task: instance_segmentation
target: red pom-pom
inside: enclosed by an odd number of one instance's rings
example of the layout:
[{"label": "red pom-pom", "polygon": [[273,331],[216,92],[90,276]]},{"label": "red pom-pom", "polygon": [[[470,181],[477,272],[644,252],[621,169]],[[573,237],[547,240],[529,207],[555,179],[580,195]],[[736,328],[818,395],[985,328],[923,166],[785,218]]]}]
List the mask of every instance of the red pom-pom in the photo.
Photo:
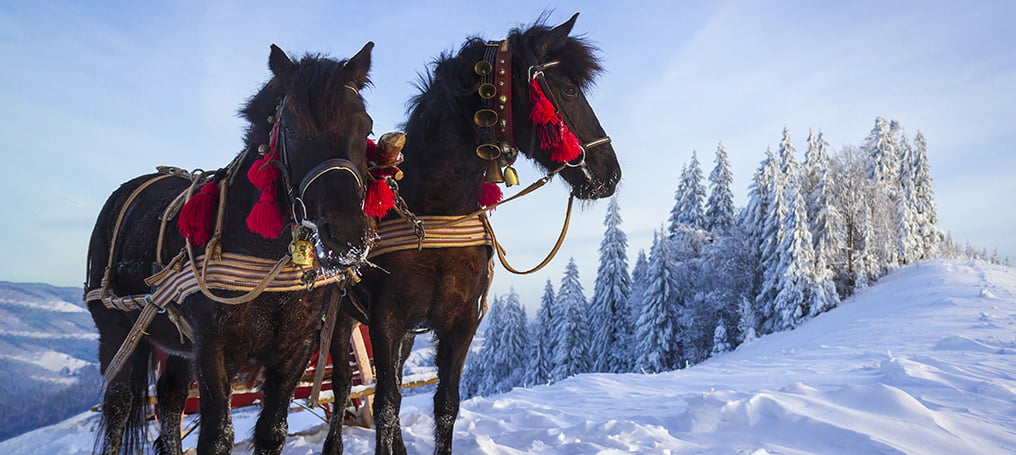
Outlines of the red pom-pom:
[{"label": "red pom-pom", "polygon": [[581,145],[576,137],[562,121],[560,126],[557,143],[552,147],[551,154],[551,160],[562,163],[571,161],[579,157],[581,153]]},{"label": "red pom-pom", "polygon": [[285,226],[281,210],[276,202],[276,188],[274,183],[273,183],[262,189],[261,196],[252,209],[246,220],[246,224],[251,232],[257,233],[266,238],[274,239],[280,236]]},{"label": "red pom-pom", "polygon": [[275,182],[280,177],[280,172],[277,166],[272,163],[275,154],[274,152],[266,155],[252,164],[247,173],[248,179],[254,186],[263,191],[270,185],[274,186]]},{"label": "red pom-pom", "polygon": [[481,207],[488,207],[501,201],[503,195],[501,189],[496,184],[484,182],[482,183],[477,197],[477,201]]},{"label": "red pom-pom", "polygon": [[384,217],[390,209],[394,207],[395,203],[395,197],[394,193],[387,183],[385,179],[381,178],[370,183],[368,187],[364,202],[363,211],[368,216],[380,218]]},{"label": "red pom-pom", "polygon": [[177,224],[178,229],[182,236],[191,243],[200,246],[205,246],[210,238],[213,225],[216,205],[216,197],[220,191],[218,185],[209,182],[204,184],[198,193],[193,195],[182,208]]},{"label": "red pom-pom", "polygon": [[537,80],[533,78],[530,83],[530,100],[532,107],[530,114],[530,119],[534,125],[539,125],[554,122],[558,117],[557,112],[553,105],[545,95]]}]

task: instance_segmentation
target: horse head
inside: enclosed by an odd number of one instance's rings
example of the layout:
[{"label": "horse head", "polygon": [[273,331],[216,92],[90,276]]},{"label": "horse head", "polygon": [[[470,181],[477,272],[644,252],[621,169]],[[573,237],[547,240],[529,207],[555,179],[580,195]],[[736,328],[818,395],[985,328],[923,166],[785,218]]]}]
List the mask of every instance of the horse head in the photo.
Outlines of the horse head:
[{"label": "horse head", "polygon": [[[540,134],[540,126],[534,124],[533,91],[538,86],[557,113],[566,128],[577,141],[573,147],[578,149],[577,156],[567,162],[560,175],[572,186],[573,195],[581,199],[597,199],[612,195],[622,175],[614,150],[595,113],[584,95],[601,69],[593,47],[580,38],[569,36],[579,13],[577,13],[567,21],[553,28],[538,24],[524,31],[516,30],[511,33],[507,41],[512,51],[513,90],[530,96],[513,96],[514,139],[524,152],[547,169],[554,169],[561,164],[543,140],[535,140]],[[549,134],[562,134],[561,130]],[[518,121],[527,118],[531,121]]]},{"label": "horse head", "polygon": [[366,139],[372,128],[372,120],[367,114],[359,91],[369,84],[368,74],[373,43],[367,43],[354,57],[343,61],[308,55],[295,62],[276,46],[272,46],[269,65],[274,77],[259,94],[255,95],[243,113],[253,125],[247,142],[268,144],[263,153],[275,154],[266,161],[276,165],[282,184],[278,189],[279,201],[288,201],[288,210],[294,224],[305,228],[316,248],[322,267],[354,266],[364,261],[373,237],[373,222],[362,211],[366,171]]}]

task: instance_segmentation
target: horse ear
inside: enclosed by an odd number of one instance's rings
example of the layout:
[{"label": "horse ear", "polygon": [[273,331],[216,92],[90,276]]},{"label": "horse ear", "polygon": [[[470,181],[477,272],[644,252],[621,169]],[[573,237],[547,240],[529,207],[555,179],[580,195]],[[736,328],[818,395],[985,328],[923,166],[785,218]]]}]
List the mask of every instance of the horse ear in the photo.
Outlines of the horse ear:
[{"label": "horse ear", "polygon": [[543,45],[545,50],[555,50],[561,48],[565,43],[580,13],[575,13],[569,20],[552,29],[548,34]]},{"label": "horse ear", "polygon": [[275,76],[280,77],[284,77],[290,74],[296,66],[294,64],[289,58],[283,50],[276,45],[272,43],[269,61],[269,67]]},{"label": "horse ear", "polygon": [[371,52],[374,46],[374,42],[367,42],[360,51],[346,62],[344,69],[350,73],[351,82],[355,84],[358,89],[362,89],[369,81],[368,75],[371,65]]}]

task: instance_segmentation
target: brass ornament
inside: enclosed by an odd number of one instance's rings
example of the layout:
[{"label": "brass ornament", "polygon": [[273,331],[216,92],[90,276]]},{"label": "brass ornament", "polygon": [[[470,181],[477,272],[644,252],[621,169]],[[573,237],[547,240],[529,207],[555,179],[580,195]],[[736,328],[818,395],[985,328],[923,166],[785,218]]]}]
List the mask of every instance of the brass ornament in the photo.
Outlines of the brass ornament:
[{"label": "brass ornament", "polygon": [[486,174],[485,182],[490,183],[500,183],[505,182],[505,179],[501,169],[501,167],[497,160],[488,160],[488,166]]},{"label": "brass ornament", "polygon": [[308,233],[307,229],[299,225],[293,227],[291,232],[292,240],[289,246],[289,251],[293,264],[303,269],[314,268],[316,261],[316,250],[313,243],[308,240]]},{"label": "brass ornament", "polygon": [[502,148],[495,144],[486,143],[479,145],[476,149],[476,154],[481,158],[487,160],[495,160],[499,158],[502,153]]},{"label": "brass ornament", "polygon": [[477,62],[474,66],[474,71],[477,75],[482,76],[486,76],[491,73],[493,69],[490,63],[484,60]]},{"label": "brass ornament", "polygon": [[495,111],[491,109],[481,109],[476,112],[473,119],[475,124],[481,127],[490,127],[494,126],[497,122],[499,117]]},{"label": "brass ornament", "polygon": [[294,240],[290,246],[291,255],[293,264],[302,268],[309,268],[313,267],[316,259],[315,249],[312,243],[307,240]]},{"label": "brass ornament", "polygon": [[516,170],[510,165],[504,169],[503,174],[503,179],[506,186],[509,187],[520,184]]},{"label": "brass ornament", "polygon": [[497,93],[497,88],[491,83],[482,83],[479,87],[477,92],[482,99],[490,99],[494,97]]}]

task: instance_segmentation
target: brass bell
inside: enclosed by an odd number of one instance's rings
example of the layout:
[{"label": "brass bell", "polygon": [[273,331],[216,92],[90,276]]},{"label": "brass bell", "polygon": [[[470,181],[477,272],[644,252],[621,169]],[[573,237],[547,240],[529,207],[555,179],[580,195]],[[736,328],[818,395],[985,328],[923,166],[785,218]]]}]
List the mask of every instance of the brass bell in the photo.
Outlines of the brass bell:
[{"label": "brass bell", "polygon": [[497,93],[497,88],[491,83],[484,83],[479,86],[478,91],[479,96],[484,99],[490,99],[494,97]]},{"label": "brass bell", "polygon": [[505,181],[505,179],[500,166],[497,159],[488,161],[488,166],[486,174],[485,182],[490,183],[501,183]]},{"label": "brass bell", "polygon": [[481,158],[487,160],[495,160],[499,158],[502,153],[502,148],[495,144],[486,143],[479,145],[476,149],[476,154]]},{"label": "brass bell", "polygon": [[519,180],[515,169],[509,165],[504,169],[503,174],[504,183],[508,187],[519,184]]},{"label": "brass bell", "polygon": [[481,76],[485,76],[489,74],[493,69],[490,63],[484,60],[477,62],[474,66],[474,71],[477,75]]},{"label": "brass bell", "polygon": [[497,123],[498,119],[498,114],[494,110],[490,109],[482,109],[477,111],[474,115],[474,123],[481,127],[492,127]]}]

